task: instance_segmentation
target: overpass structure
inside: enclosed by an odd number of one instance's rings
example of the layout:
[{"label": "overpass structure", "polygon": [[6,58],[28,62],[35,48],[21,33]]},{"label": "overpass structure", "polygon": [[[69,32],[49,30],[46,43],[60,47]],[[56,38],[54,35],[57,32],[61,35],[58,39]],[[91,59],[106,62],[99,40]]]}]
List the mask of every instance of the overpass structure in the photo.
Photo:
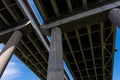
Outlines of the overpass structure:
[{"label": "overpass structure", "polygon": [[[0,55],[0,78],[12,55],[13,51],[18,58],[25,64],[39,77],[43,80],[70,80],[67,73],[63,68],[63,59],[68,67],[74,79],[75,80],[112,80],[113,66],[115,46],[116,26],[120,26],[120,16],[119,18],[120,12],[119,8],[120,6],[120,0],[33,0],[36,6],[44,21],[44,24],[40,24],[37,17],[28,2],[30,0],[0,0],[0,42],[6,44],[5,48],[2,51]],[[51,36],[52,40],[50,42],[47,36]]]}]

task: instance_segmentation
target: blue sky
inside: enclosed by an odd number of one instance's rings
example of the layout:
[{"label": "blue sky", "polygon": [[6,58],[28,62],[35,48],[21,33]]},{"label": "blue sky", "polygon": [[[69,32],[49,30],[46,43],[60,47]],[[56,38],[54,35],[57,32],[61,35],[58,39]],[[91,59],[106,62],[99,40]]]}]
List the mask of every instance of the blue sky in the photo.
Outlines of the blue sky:
[{"label": "blue sky", "polygon": [[[28,68],[28,67],[23,64],[15,55],[13,55],[4,73],[1,79],[2,80],[41,80],[29,69]],[[114,62],[113,76],[113,80],[120,80],[120,49],[119,51],[120,47],[120,36],[119,38],[120,34],[120,29],[118,28],[117,27],[117,31],[116,34],[117,32],[116,37],[116,43],[115,48],[117,48],[117,49],[116,53],[115,51]],[[32,7],[35,11],[35,15],[36,14],[38,19],[40,22],[40,24],[43,24],[44,23],[39,13],[36,9],[32,1],[33,0],[29,0],[31,1],[30,3]],[[68,69],[67,68],[67,67],[64,62],[64,67],[68,73],[69,74],[70,74]],[[2,44],[0,44],[0,51],[3,49],[4,45]],[[72,78],[71,76],[71,80],[73,80]]]},{"label": "blue sky", "polygon": [[114,59],[114,63],[113,76],[113,80],[120,80],[120,28],[117,28],[116,37],[116,43],[115,48],[116,46],[117,50],[115,53]]},{"label": "blue sky", "polygon": [[[40,80],[29,68],[25,65],[14,55],[13,55],[4,73],[1,79],[2,80]],[[4,45],[2,44],[0,44],[0,51],[3,49]]]}]

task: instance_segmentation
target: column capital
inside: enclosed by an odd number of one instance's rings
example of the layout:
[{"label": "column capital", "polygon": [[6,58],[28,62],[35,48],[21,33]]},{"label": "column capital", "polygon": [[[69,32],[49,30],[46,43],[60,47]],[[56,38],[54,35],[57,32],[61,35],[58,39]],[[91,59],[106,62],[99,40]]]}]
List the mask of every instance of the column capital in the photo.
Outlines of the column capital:
[{"label": "column capital", "polygon": [[113,9],[109,11],[108,16],[109,20],[114,24],[116,24],[116,26],[120,27],[120,9],[118,8],[113,8]]}]

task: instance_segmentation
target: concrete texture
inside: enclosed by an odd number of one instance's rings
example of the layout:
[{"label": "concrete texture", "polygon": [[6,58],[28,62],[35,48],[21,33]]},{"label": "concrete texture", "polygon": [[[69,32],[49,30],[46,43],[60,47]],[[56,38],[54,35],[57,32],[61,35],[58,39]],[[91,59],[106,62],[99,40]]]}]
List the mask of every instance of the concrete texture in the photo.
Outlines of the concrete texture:
[{"label": "concrete texture", "polygon": [[59,26],[67,23],[81,19],[83,19],[83,18],[97,14],[111,9],[117,7],[119,7],[120,5],[120,1],[116,1],[116,2],[111,3],[97,8],[86,11],[72,16],[61,19],[54,22],[42,25],[41,24],[41,28],[48,28],[46,29],[52,28],[56,26]]},{"label": "concrete texture", "polygon": [[64,80],[64,76],[63,61],[63,54],[62,39],[62,33],[60,28],[56,27],[52,29],[52,35],[51,33],[52,39],[50,45],[49,59],[48,66],[47,80]]},{"label": "concrete texture", "polygon": [[23,34],[19,31],[15,31],[11,37],[8,41],[3,50],[1,51],[0,56],[0,79],[2,75],[11,57],[13,53],[13,52],[16,48],[21,39],[22,35]]},{"label": "concrete texture", "polygon": [[120,26],[120,9],[118,8],[114,8],[108,13],[108,17],[110,21],[114,24],[116,24],[119,28]]}]

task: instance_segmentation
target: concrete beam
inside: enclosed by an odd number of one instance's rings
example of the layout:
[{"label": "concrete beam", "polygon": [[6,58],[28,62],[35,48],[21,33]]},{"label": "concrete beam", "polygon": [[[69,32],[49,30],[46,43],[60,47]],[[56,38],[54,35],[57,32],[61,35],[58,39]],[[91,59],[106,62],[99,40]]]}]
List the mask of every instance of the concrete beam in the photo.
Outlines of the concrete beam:
[{"label": "concrete beam", "polygon": [[34,0],[35,4],[39,7],[37,7],[42,16],[45,21],[46,21],[48,16],[47,17],[47,13],[43,6],[42,1],[40,0]]},{"label": "concrete beam", "polygon": [[105,58],[104,53],[105,55],[104,50],[105,46],[104,37],[104,23],[100,23],[100,28],[101,40],[101,47],[102,59],[102,65],[103,69],[102,67],[103,71],[103,80],[105,80],[105,75],[104,77],[105,73]]},{"label": "concrete beam", "polygon": [[99,2],[103,2],[105,0],[99,0]]},{"label": "concrete beam", "polygon": [[15,21],[19,21],[18,20],[20,16],[15,13],[14,10],[13,10],[8,6],[10,5],[8,1],[6,0],[1,0],[2,2],[5,6],[8,11],[14,19]]},{"label": "concrete beam", "polygon": [[68,6],[69,12],[72,12],[73,11],[72,7],[71,0],[66,0]]},{"label": "concrete beam", "polygon": [[82,0],[84,8],[88,7],[87,6],[87,0]]},{"label": "concrete beam", "polygon": [[75,33],[76,33],[79,46],[82,56],[84,64],[85,64],[85,68],[89,79],[90,80],[90,75],[88,70],[86,61],[83,49],[81,42],[80,36],[78,30],[76,30]]},{"label": "concrete beam", "polygon": [[110,21],[114,24],[116,24],[119,28],[120,26],[120,9],[118,8],[114,8],[108,13],[108,17]]},{"label": "concrete beam", "polygon": [[98,80],[97,75],[98,75],[97,72],[96,68],[95,59],[94,51],[93,48],[94,50],[93,45],[92,39],[90,26],[88,26],[87,29],[89,40],[91,52],[92,56],[92,60],[94,68],[95,76],[95,80]]},{"label": "concrete beam", "polygon": [[60,16],[60,13],[57,5],[55,0],[50,0],[51,3],[53,8],[56,15],[56,16]]},{"label": "concrete beam", "polygon": [[8,20],[6,19],[2,13],[0,13],[0,17],[4,22],[5,24],[9,25],[10,24]]},{"label": "concrete beam", "polygon": [[15,31],[11,37],[8,41],[3,50],[1,51],[0,56],[0,79],[2,75],[10,59],[13,54],[13,52],[16,48],[22,37],[22,33],[19,31]]},{"label": "concrete beam", "polygon": [[47,51],[49,51],[49,46],[43,35],[41,31],[37,25],[33,17],[32,16],[32,15],[25,4],[23,0],[17,0],[19,4],[22,8],[25,13],[31,22],[32,25],[34,29],[37,34],[38,38],[42,41]]},{"label": "concrete beam", "polygon": [[83,80],[83,77],[80,69],[75,56],[73,50],[72,46],[69,39],[67,34],[65,32],[64,34],[65,40],[66,40],[71,54],[75,63],[77,69],[79,73],[79,75],[81,79],[82,80]]},{"label": "concrete beam", "polygon": [[74,21],[84,18],[90,16],[100,13],[104,11],[106,11],[113,8],[118,7],[120,6],[120,1],[118,1],[108,4],[105,5],[94,9],[83,12],[69,17],[63,18],[65,19],[58,20],[54,22],[47,24],[41,25],[41,28],[44,28],[49,29],[53,27],[60,26],[60,25],[68,23]]},{"label": "concrete beam", "polygon": [[28,22],[25,22],[15,27],[8,29],[4,31],[2,31],[0,32],[0,36],[2,36],[3,35],[11,32],[14,31],[21,29],[31,23],[29,22],[31,21],[26,21]]},{"label": "concrete beam", "polygon": [[50,45],[49,59],[48,63],[48,67],[47,80],[64,80],[64,76],[63,61],[63,54],[62,39],[62,33],[60,28],[56,27],[52,29],[52,35],[51,33],[52,39]]},{"label": "concrete beam", "polygon": [[[9,7],[12,7],[16,5],[16,3],[12,3],[14,4],[10,4]],[[6,7],[2,7],[4,8],[0,8],[0,13],[1,11],[6,9]]]}]

